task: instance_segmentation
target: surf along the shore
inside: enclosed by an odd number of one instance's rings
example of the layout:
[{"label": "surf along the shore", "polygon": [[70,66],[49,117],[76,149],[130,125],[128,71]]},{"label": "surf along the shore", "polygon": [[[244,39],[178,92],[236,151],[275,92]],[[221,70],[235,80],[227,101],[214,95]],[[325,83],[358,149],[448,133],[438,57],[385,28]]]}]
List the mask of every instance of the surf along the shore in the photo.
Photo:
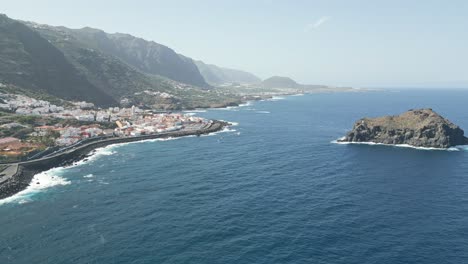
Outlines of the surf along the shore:
[{"label": "surf along the shore", "polygon": [[146,140],[172,138],[188,136],[197,136],[204,135],[221,131],[232,124],[224,121],[213,120],[209,126],[196,130],[181,130],[163,133],[154,134],[129,137],[121,137],[109,138],[95,141],[72,148],[58,154],[33,160],[3,165],[7,167],[0,176],[0,200],[10,197],[26,189],[32,182],[34,176],[40,173],[44,172],[53,168],[67,166],[84,159],[95,149],[104,147],[112,144],[127,143]]}]

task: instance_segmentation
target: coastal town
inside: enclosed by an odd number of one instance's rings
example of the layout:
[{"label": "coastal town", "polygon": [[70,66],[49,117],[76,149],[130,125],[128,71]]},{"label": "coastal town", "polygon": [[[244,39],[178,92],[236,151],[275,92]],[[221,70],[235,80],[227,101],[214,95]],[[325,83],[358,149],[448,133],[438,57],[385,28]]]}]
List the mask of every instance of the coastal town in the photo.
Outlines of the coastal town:
[{"label": "coastal town", "polygon": [[0,110],[6,117],[1,118],[0,129],[2,136],[0,140],[0,155],[3,160],[12,160],[20,158],[37,157],[62,148],[71,146],[80,142],[96,138],[123,137],[132,137],[184,130],[196,131],[210,125],[211,121],[185,113],[157,112],[133,106],[125,108],[120,107],[98,108],[93,103],[83,102],[67,102],[61,105],[56,105],[44,100],[35,99],[24,95],[12,94],[0,94]]}]

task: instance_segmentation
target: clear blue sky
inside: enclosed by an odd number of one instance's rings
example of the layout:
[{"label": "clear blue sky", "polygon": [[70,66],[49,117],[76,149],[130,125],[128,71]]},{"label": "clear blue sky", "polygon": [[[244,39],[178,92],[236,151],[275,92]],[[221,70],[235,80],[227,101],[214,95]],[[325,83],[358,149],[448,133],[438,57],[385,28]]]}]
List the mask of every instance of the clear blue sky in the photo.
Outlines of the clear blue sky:
[{"label": "clear blue sky", "polygon": [[356,1],[350,0],[330,1],[218,0],[167,1],[147,0],[82,0],[78,1],[60,0],[27,1],[23,0],[5,1],[1,3],[0,11],[13,18],[76,28],[90,26],[110,32],[124,32],[166,45],[184,55],[218,65],[247,70],[264,78],[274,75],[289,76],[303,83],[363,86],[453,86],[468,85],[468,1],[462,0],[441,1],[421,0]]}]

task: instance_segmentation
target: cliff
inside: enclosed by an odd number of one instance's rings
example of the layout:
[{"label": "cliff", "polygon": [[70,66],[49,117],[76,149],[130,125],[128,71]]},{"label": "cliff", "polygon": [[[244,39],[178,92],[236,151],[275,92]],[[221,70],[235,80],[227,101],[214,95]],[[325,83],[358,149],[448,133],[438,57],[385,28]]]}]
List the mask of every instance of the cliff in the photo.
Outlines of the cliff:
[{"label": "cliff", "polygon": [[339,140],[339,142],[370,142],[388,144],[406,144],[418,147],[443,148],[448,148],[454,146],[468,144],[468,140],[464,135],[464,131],[460,128],[431,109],[420,109],[416,110],[410,110],[398,116],[387,116],[375,118],[363,118],[356,122],[353,128],[344,138]]},{"label": "cliff", "polygon": [[69,62],[63,53],[38,33],[25,25],[4,15],[0,15],[0,82],[4,84],[10,84],[21,87],[32,91],[44,93],[52,95],[69,100],[86,100],[101,105],[112,105],[118,102],[102,89],[96,86],[83,76],[75,66]]},{"label": "cliff", "polygon": [[192,59],[178,54],[170,48],[153,41],[150,41],[127,34],[118,33],[110,34],[98,29],[89,28],[75,29],[68,29],[61,26],[61,30],[71,35],[78,41],[93,49],[99,50],[101,52],[119,59],[129,65],[134,67],[144,73],[158,75],[180,82],[200,87],[206,87],[208,86]]}]

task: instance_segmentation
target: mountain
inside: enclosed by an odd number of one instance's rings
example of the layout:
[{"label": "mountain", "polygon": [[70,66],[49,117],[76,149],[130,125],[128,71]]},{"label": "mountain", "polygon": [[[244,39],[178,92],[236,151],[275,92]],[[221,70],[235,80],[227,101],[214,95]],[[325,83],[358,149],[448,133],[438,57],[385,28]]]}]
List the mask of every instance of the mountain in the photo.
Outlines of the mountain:
[{"label": "mountain", "polygon": [[110,34],[98,29],[94,29],[88,27],[80,29],[70,29],[60,26],[60,30],[64,31],[89,47],[99,50],[105,54],[114,56],[119,59],[141,71],[150,74],[163,76],[176,81],[205,88],[207,84],[192,59],[178,54],[173,50],[165,46],[152,41],[148,41],[128,34],[124,34],[120,33]]},{"label": "mountain", "polygon": [[[71,29],[15,20],[1,14],[0,19],[0,87],[8,87],[8,92],[16,91],[37,97],[93,102],[98,106],[131,105],[171,110],[190,109],[201,107],[220,107],[239,104],[243,95],[259,92],[263,94],[268,89],[275,93],[317,92],[321,88],[329,88],[325,86],[302,85],[289,78],[275,76],[261,82],[258,77],[248,72],[216,66],[193,60],[163,45],[126,34],[118,33],[110,34],[95,28]],[[211,86],[218,86],[226,83],[243,85],[233,85],[228,89],[224,86],[220,89]]]},{"label": "mountain", "polygon": [[115,99],[111,97],[101,89],[97,87],[84,77],[74,65],[68,61],[62,52],[36,32],[25,25],[4,15],[0,15],[0,82],[4,84],[11,84],[35,91],[39,91],[69,100],[87,100],[102,105],[110,105],[116,103]]},{"label": "mountain", "polygon": [[225,68],[210,64],[206,64],[201,61],[194,61],[199,70],[202,75],[207,82],[212,85],[219,85],[227,83],[253,84],[256,84],[261,82],[260,78],[251,73],[239,70]]},{"label": "mountain", "polygon": [[26,23],[33,29],[49,42],[62,52],[64,56],[79,72],[83,76],[96,87],[104,92],[118,102],[124,96],[147,89],[155,89],[159,91],[167,91],[173,88],[162,77],[145,73],[126,63],[122,60],[115,56],[110,55],[96,48],[88,42],[80,39],[69,33],[70,30],[62,27],[55,27],[30,23]]},{"label": "mountain", "polygon": [[63,27],[56,27],[11,19],[4,15],[0,15],[0,87],[2,92],[24,94],[36,98],[52,98],[56,100],[86,101],[94,103],[98,106],[115,106],[121,103],[125,105],[131,104],[171,110],[204,107],[219,107],[240,103],[240,97],[228,92],[215,90],[206,83],[192,59],[176,53],[168,47],[124,34],[108,34],[101,30],[89,28],[79,29],[70,29]]},{"label": "mountain", "polygon": [[263,88],[270,88],[268,89],[277,88],[302,88],[300,87],[302,86],[292,79],[288,77],[286,77],[274,76],[264,80],[261,84]]}]

